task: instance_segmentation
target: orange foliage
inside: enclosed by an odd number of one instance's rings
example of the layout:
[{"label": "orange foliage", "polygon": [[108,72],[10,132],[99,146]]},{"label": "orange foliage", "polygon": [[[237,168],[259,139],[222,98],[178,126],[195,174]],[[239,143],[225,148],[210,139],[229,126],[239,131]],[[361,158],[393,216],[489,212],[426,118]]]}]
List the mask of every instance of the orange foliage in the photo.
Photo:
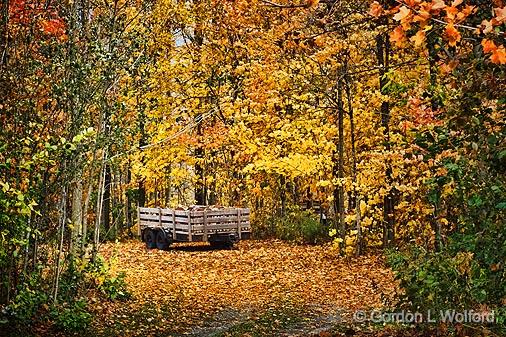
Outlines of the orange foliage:
[{"label": "orange foliage", "polygon": [[[123,324],[138,326],[147,320],[153,323],[128,332],[124,331],[122,335],[144,335],[156,329],[157,321],[165,331],[184,331],[194,325],[201,325],[204,318],[210,318],[224,309],[265,311],[289,303],[310,311],[320,308],[338,308],[351,311],[382,306],[382,295],[390,296],[395,288],[392,272],[384,266],[379,256],[366,256],[354,259],[352,263],[331,254],[326,246],[298,246],[276,241],[241,241],[235,250],[210,250],[208,246],[193,244],[180,244],[168,251],[153,250],[147,251],[142,243],[133,241],[116,244],[105,244],[101,250],[105,257],[113,256],[117,263],[113,268],[118,272],[125,272],[128,286],[134,297],[129,302],[109,302],[95,303],[94,309],[100,318],[95,320],[98,331]],[[143,316],[141,322],[136,322],[132,313],[141,311],[146,305],[154,309],[151,314],[156,317]],[[157,309],[164,307],[173,308],[163,313]]]}]

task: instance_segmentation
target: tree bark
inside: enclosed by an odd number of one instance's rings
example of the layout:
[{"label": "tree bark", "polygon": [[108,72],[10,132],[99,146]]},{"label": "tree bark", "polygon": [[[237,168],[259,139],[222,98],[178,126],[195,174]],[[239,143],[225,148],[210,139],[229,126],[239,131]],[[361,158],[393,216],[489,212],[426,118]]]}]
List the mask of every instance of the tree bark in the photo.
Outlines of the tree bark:
[{"label": "tree bark", "polygon": [[337,156],[338,154],[337,162],[337,166],[334,162],[334,174],[339,180],[339,184],[334,190],[334,204],[335,212],[338,217],[338,230],[341,238],[345,238],[345,220],[344,197],[344,187],[343,183],[344,177],[344,109],[342,93],[343,93],[341,74],[339,76],[337,83],[337,106],[338,133]]},{"label": "tree bark", "polygon": [[105,173],[106,169],[105,166],[105,162],[107,157],[104,152],[102,167],[100,172],[97,201],[96,212],[96,217],[94,233],[93,242],[93,250],[92,257],[93,261],[95,261],[98,253],[98,249],[100,237],[100,230],[102,210],[103,205],[104,189]]},{"label": "tree bark", "polygon": [[[387,159],[386,166],[387,166],[385,174],[387,187],[388,191],[383,200],[383,246],[389,246],[393,243],[394,237],[395,215],[394,216],[395,200],[395,190],[392,186],[392,167],[389,159]],[[387,75],[389,71],[389,66],[390,44],[388,35],[385,33],[381,33],[377,35],[376,42],[376,51],[379,70],[379,78],[380,90],[383,95],[388,95],[388,90],[387,86],[388,82]],[[384,101],[381,105],[380,113],[381,124],[383,128],[385,143],[385,148],[388,154],[391,148],[389,124],[390,118],[390,106],[388,101]]]},{"label": "tree bark", "polygon": [[8,58],[8,32],[9,10],[9,0],[2,0],[1,14],[1,22],[0,43],[0,69],[7,66]]},{"label": "tree bark", "polygon": [[109,164],[106,164],[105,167],[104,181],[103,206],[103,214],[102,214],[104,228],[107,234],[109,232],[111,225],[111,185],[112,183],[111,168]]},{"label": "tree bark", "polygon": [[77,250],[82,247],[81,243],[82,239],[82,229],[83,225],[82,216],[82,204],[83,190],[82,181],[80,178],[75,184],[72,195],[72,210],[71,218],[72,226],[71,249],[70,249],[72,256],[77,256],[78,252]]},{"label": "tree bark", "polygon": [[[361,225],[360,200],[357,190],[357,167],[355,136],[355,129],[354,114],[351,91],[351,80],[347,74],[345,77],[345,87],[348,106],[348,113],[350,121],[351,155],[352,153],[352,196],[350,199],[350,210],[354,208],[356,215],[355,224],[355,228],[357,232],[356,241],[356,256],[362,254],[362,249],[363,245]],[[348,63],[346,61],[346,74],[348,70],[347,66]]]},{"label": "tree bark", "polygon": [[53,301],[55,304],[57,303],[59,286],[59,281],[61,273],[61,263],[63,252],[64,238],[65,230],[65,226],[67,219],[67,213],[66,209],[67,199],[67,190],[65,185],[62,191],[61,199],[60,214],[59,224],[60,236],[59,243],[56,260],[55,272],[55,276],[53,296]]}]

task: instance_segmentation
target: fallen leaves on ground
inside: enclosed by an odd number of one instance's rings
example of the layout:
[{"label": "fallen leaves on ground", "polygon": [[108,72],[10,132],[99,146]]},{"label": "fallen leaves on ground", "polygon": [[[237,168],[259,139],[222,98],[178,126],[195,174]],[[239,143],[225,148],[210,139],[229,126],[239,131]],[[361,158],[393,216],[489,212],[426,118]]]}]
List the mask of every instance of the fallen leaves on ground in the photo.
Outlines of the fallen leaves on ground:
[{"label": "fallen leaves on ground", "polygon": [[312,312],[341,309],[346,311],[361,310],[382,307],[382,294],[392,294],[394,283],[391,271],[385,267],[380,256],[371,255],[349,260],[337,256],[324,246],[308,246],[294,245],[279,241],[251,241],[242,241],[232,250],[213,250],[205,244],[175,244],[169,251],[147,250],[141,242],[133,241],[104,245],[100,252],[107,258],[112,258],[114,270],[125,273],[128,286],[133,296],[126,302],[114,302],[96,303],[94,310],[98,317],[95,324],[96,333],[120,333],[124,335],[144,335],[173,332],[182,332],[203,324],[205,320],[225,310],[237,310],[247,312],[263,312],[285,305],[295,306]]}]

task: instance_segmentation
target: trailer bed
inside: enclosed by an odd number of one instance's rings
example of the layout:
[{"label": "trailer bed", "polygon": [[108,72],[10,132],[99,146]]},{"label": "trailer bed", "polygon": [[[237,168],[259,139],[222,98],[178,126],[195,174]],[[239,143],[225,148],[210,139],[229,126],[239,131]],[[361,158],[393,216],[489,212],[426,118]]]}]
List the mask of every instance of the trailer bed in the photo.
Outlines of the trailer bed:
[{"label": "trailer bed", "polygon": [[215,245],[230,245],[239,240],[249,238],[251,230],[249,216],[251,211],[247,208],[216,208],[200,206],[196,206],[188,209],[152,208],[138,207],[138,217],[139,229],[142,240],[146,242],[148,248],[156,248],[163,249],[169,246],[173,242],[209,242]]}]

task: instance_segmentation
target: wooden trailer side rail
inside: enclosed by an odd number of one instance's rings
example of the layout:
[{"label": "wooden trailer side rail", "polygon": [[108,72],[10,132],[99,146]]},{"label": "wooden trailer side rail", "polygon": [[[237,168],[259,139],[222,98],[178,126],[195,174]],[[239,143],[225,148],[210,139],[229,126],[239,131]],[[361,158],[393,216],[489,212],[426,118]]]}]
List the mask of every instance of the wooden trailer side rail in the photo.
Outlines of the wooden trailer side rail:
[{"label": "wooden trailer side rail", "polygon": [[213,234],[229,232],[236,232],[239,238],[242,239],[242,233],[250,233],[249,209],[245,208],[226,208],[218,210],[180,210],[157,208],[152,208],[138,207],[138,215],[139,231],[149,228],[154,229],[162,229],[169,230],[172,234],[172,240],[176,241],[177,234],[188,236],[188,241],[193,241],[193,237],[196,235],[202,236],[202,241],[208,241],[209,235]]}]

